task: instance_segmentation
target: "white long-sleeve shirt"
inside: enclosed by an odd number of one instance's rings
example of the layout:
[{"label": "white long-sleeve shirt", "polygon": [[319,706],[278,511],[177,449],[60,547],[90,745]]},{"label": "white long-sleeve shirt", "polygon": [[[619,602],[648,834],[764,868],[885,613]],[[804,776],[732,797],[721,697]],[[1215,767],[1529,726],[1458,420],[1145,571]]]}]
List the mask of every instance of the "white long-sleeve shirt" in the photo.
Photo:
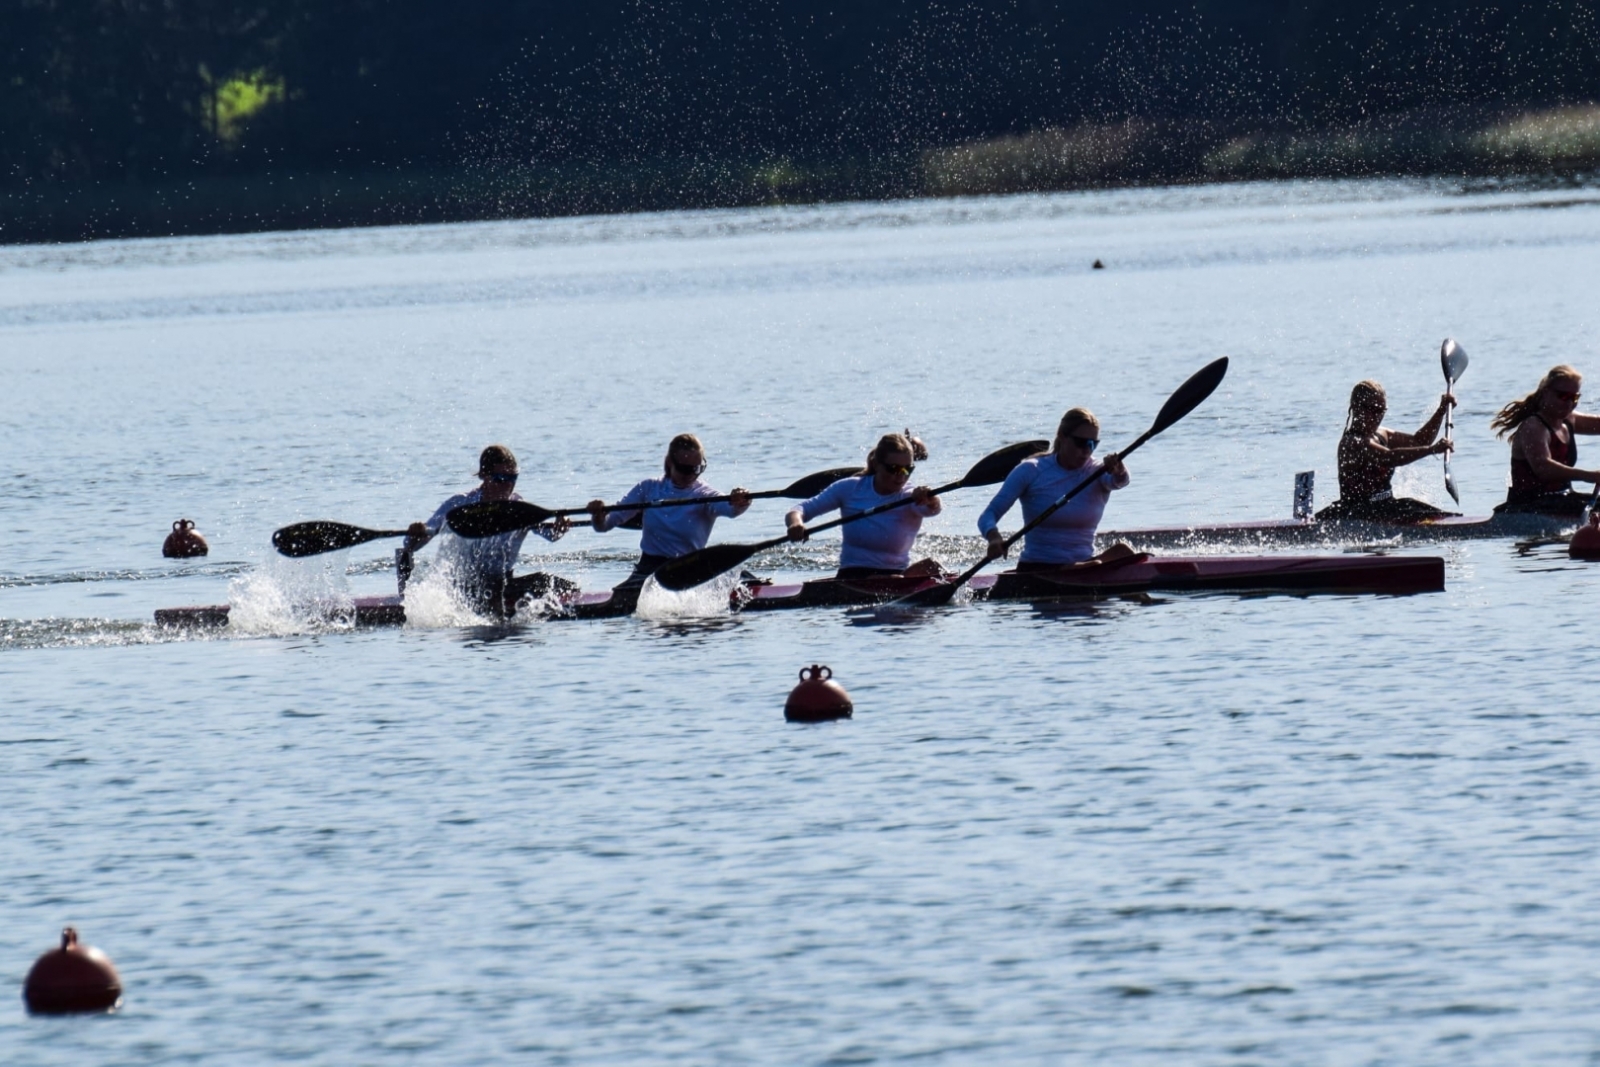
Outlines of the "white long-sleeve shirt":
[{"label": "white long-sleeve shirt", "polygon": [[[937,513],[930,505],[911,504],[888,512],[841,526],[842,546],[839,564],[841,569],[851,567],[903,570],[909,565],[911,550],[924,518]],[[910,497],[911,489],[904,489],[885,495],[875,491],[873,476],[869,474],[838,480],[796,509],[804,522],[835,509],[847,516]]]},{"label": "white long-sleeve shirt", "polygon": [[[489,577],[502,577],[512,573],[529,529],[519,529],[502,534],[481,538],[450,537],[443,542],[439,551],[441,561],[455,568],[459,580],[473,581]],[[451,510],[469,504],[479,503],[481,497],[481,488],[448,498],[425,523],[430,535],[438,535],[446,526],[446,517]],[[548,524],[533,530],[550,542],[554,542],[563,536]],[[521,496],[514,493],[508,499],[521,502]]]},{"label": "white long-sleeve shirt", "polygon": [[1020,498],[1025,525],[1087,478],[1095,478],[1094,482],[1025,536],[1020,561],[1033,563],[1066,564],[1081,562],[1093,556],[1093,540],[1111,491],[1125,487],[1130,483],[1126,471],[1120,479],[1111,475],[1100,461],[1092,459],[1075,471],[1063,468],[1053,453],[1024,460],[1010,474],[978,520],[978,530],[986,536]]},{"label": "white long-sleeve shirt", "polygon": [[641,552],[648,555],[677,558],[705,547],[717,517],[735,517],[733,505],[725,501],[649,509],[629,509],[625,505],[697,497],[713,497],[719,495],[713,488],[698,480],[686,489],[675,486],[668,477],[644,480],[628,491],[618,503],[608,510],[602,523],[595,526],[596,532],[604,532],[623,524],[639,514],[643,514]]}]

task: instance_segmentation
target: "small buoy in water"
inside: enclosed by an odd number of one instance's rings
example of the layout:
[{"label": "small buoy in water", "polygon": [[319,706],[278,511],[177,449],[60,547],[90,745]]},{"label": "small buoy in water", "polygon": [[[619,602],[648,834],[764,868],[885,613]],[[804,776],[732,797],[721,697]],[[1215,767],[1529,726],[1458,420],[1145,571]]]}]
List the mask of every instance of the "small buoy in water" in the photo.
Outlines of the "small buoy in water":
[{"label": "small buoy in water", "polygon": [[204,537],[196,531],[194,521],[184,518],[174,522],[172,528],[163,545],[162,553],[165,558],[190,558],[208,555],[209,547]]},{"label": "small buoy in water", "polygon": [[846,690],[832,679],[832,671],[828,666],[814,664],[808,668],[802,668],[799,673],[801,681],[790,693],[785,706],[785,719],[791,722],[814,723],[852,717],[853,704]]},{"label": "small buoy in water", "polygon": [[35,962],[25,981],[24,998],[29,1011],[38,1014],[58,1014],[108,1011],[116,1007],[121,998],[122,988],[118,973],[109,958],[98,949],[78,944],[77,933],[73,926],[63,929],[61,947],[45,953]]},{"label": "small buoy in water", "polygon": [[1101,270],[1105,269],[1105,264],[1099,259],[1095,259],[1092,265],[1092,269],[1097,270]]},{"label": "small buoy in water", "polygon": [[1600,510],[1591,516],[1589,523],[1579,529],[1573,536],[1569,544],[1569,556],[1574,559],[1594,561],[1600,559]]}]

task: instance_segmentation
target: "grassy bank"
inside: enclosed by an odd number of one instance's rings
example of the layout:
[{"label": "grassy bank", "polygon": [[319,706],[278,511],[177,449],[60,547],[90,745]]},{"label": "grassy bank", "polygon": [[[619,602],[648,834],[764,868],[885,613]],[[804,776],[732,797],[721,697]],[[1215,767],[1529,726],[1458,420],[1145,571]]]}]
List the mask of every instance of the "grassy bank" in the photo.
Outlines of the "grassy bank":
[{"label": "grassy bank", "polygon": [[1205,123],[1129,122],[1046,130],[904,155],[838,160],[684,158],[637,164],[498,165],[436,170],[208,177],[178,182],[74,187],[44,184],[0,190],[0,243],[14,243],[378,225],[936,196],[1001,194],[1165,183],[1392,175],[1500,176],[1573,173],[1600,169],[1600,104],[1510,114],[1442,115],[1422,112],[1386,117],[1352,127],[1311,131],[1222,129]]},{"label": "grassy bank", "polygon": [[1586,171],[1600,167],[1600,106],[1588,105],[1513,114],[1444,115],[1418,112],[1383,117],[1356,126],[1312,131],[1237,131],[1196,123],[1132,122],[1045,130],[927,152],[922,156],[921,191],[926,195],[974,195],[1150,183],[1398,175],[1502,176]]}]

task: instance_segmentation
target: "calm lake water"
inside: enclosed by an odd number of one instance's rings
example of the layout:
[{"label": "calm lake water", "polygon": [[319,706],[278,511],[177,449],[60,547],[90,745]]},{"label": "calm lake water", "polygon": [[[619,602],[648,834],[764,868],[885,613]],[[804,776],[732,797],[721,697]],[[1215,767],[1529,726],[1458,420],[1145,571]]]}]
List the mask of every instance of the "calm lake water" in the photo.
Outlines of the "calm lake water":
[{"label": "calm lake water", "polygon": [[[269,532],[301,518],[403,526],[471,484],[478,449],[500,440],[521,456],[524,496],[553,507],[612,497],[655,472],[674,432],[702,434],[712,485],[768,488],[860,458],[880,433],[910,426],[932,446],[917,478],[945,482],[1000,444],[1049,434],[1068,405],[1097,410],[1108,449],[1135,437],[1186,375],[1221,354],[1233,370],[1211,401],[1132,458],[1133,485],[1107,509],[1111,525],[1288,516],[1294,471],[1318,468],[1323,503],[1335,496],[1332,457],[1350,384],[1373,376],[1389,387],[1391,426],[1415,429],[1443,391],[1437,348],[1450,335],[1467,349],[1455,474],[1469,513],[1502,498],[1507,454],[1486,421],[1561,360],[1596,374],[1600,192],[1373,182],[1225,187],[0,249],[0,520],[0,976],[0,1060],[7,1064],[712,1063],[1578,1064],[1599,1061],[1600,725],[1593,702],[1600,568],[1569,562],[1561,545],[1492,541],[1398,548],[1447,557],[1447,592],[1407,598],[1165,598],[1064,611],[972,604],[887,626],[828,609],[729,618],[704,597],[656,604],[645,619],[482,626],[430,594],[400,631],[320,627],[283,606],[295,591],[388,592],[390,542],[303,565],[270,559]],[[116,960],[128,991],[120,1013],[94,1019],[30,1019],[20,1006],[22,976],[68,921]],[[576,531],[554,547],[530,538],[524,560],[599,587],[627,573],[637,536]],[[781,708],[800,666],[828,663],[857,702],[853,722],[787,726]],[[976,558],[982,489],[953,495],[921,546],[950,564]],[[148,625],[157,606],[233,602],[238,628],[220,637],[173,637]],[[829,572],[838,542],[830,534],[755,566],[792,579]],[[159,545],[176,518],[192,517],[213,545],[208,560],[165,562]],[[781,532],[782,501],[718,526],[720,539],[754,540]],[[1445,501],[1436,460],[1403,472],[1407,491]]]}]

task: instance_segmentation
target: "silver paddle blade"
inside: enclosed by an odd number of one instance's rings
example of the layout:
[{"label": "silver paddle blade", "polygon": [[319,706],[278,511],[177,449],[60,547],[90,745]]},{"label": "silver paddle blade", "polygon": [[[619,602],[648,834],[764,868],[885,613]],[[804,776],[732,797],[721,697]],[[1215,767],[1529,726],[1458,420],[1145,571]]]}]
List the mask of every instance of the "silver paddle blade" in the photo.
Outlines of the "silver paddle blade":
[{"label": "silver paddle blade", "polygon": [[1445,465],[1445,486],[1447,491],[1455,502],[1459,504],[1460,500],[1459,494],[1453,476],[1453,474],[1449,468],[1449,460],[1446,456]]},{"label": "silver paddle blade", "polygon": [[1448,383],[1452,384],[1459,379],[1467,367],[1469,362],[1467,354],[1454,339],[1447,338],[1441,345],[1441,362],[1444,374]]}]

